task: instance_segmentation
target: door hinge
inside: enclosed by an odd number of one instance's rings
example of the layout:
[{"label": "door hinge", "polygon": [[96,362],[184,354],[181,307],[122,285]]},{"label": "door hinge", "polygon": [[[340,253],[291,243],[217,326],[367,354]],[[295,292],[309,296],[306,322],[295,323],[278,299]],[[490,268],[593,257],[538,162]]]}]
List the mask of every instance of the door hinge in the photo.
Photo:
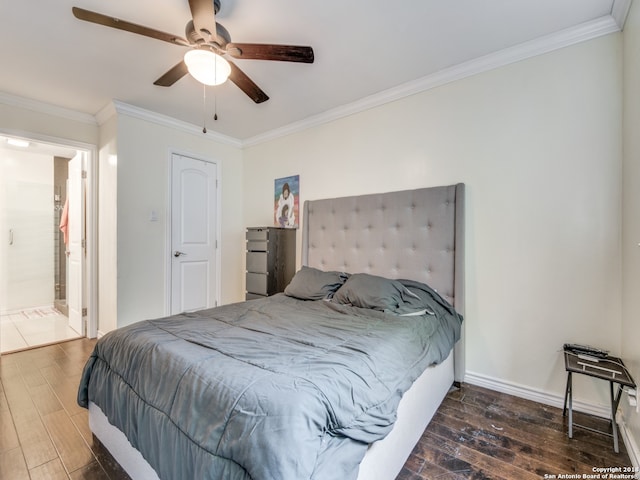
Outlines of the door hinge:
[{"label": "door hinge", "polygon": [[85,179],[87,178],[87,172],[86,170],[82,170],[81,175],[82,178]]},{"label": "door hinge", "polygon": [[86,249],[86,239],[83,238],[81,241],[81,245],[83,249]]},{"label": "door hinge", "polygon": [[82,308],[82,316],[84,317],[88,315],[88,313],[87,308]]}]

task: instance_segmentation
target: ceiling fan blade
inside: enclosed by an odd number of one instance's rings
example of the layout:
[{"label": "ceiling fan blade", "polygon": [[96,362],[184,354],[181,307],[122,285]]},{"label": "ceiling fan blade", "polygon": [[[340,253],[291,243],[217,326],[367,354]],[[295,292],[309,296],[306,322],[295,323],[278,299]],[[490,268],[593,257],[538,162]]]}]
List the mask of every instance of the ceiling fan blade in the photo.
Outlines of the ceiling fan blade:
[{"label": "ceiling fan blade", "polygon": [[154,85],[165,87],[171,86],[180,79],[188,73],[187,67],[184,61],[181,61],[169,70],[163,75],[154,82]]},{"label": "ceiling fan blade", "polygon": [[178,45],[185,46],[190,46],[186,39],[167,33],[129,22],[113,17],[76,7],[72,7],[72,11],[75,17],[81,20],[134,33]]},{"label": "ceiling fan blade", "polygon": [[213,0],[189,0],[189,4],[196,32],[207,42],[215,41],[217,37],[217,32],[215,16],[217,10]]},{"label": "ceiling fan blade", "polygon": [[235,84],[256,103],[261,103],[269,99],[265,92],[260,89],[248,76],[233,63],[229,62],[231,68],[231,72],[229,79]]},{"label": "ceiling fan blade", "polygon": [[277,45],[245,43],[229,43],[226,47],[226,52],[233,57],[239,59],[247,59],[270,60],[309,63],[314,63],[314,53],[312,47],[304,46]]}]

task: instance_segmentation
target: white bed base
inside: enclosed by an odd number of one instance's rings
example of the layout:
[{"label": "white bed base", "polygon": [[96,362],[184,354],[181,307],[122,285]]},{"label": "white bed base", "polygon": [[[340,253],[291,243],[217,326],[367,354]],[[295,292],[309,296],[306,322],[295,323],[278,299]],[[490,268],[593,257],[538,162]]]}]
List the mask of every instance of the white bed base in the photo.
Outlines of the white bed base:
[{"label": "white bed base", "polygon": [[358,480],[394,480],[400,472],[409,456],[446,395],[454,383],[454,356],[451,352],[446,360],[440,364],[428,368],[413,384],[403,396],[398,407],[398,417],[393,429],[384,439],[371,444],[360,466]]},{"label": "white bed base", "polygon": [[[401,399],[398,410],[398,418],[392,430],[383,440],[373,443],[369,448],[360,466],[358,480],[394,480],[401,470],[414,446],[418,441],[454,381],[453,357],[451,353],[446,360],[439,365],[430,367],[419,377]],[[130,444],[124,433],[110,423],[100,408],[91,401],[89,407],[89,427],[94,434],[133,480],[160,480],[156,473],[143,457],[139,451]]]},{"label": "white bed base", "polygon": [[89,402],[89,427],[93,433],[107,449],[118,463],[127,473],[134,480],[160,480],[157,474],[138,450],[133,447],[123,432],[110,423],[108,419],[99,406],[92,402]]}]

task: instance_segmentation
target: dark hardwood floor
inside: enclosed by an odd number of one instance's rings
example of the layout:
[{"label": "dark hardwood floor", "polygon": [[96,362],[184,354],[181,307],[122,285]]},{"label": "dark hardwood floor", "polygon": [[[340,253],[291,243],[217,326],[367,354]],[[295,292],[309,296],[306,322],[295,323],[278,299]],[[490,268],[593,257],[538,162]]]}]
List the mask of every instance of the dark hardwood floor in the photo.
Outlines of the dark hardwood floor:
[{"label": "dark hardwood floor", "polygon": [[[546,475],[592,473],[592,467],[630,466],[630,461],[621,440],[621,454],[613,454],[611,438],[576,428],[573,440],[567,438],[565,421],[559,409],[469,385],[449,393],[396,480],[450,480],[467,478],[500,480],[541,479]],[[0,356],[0,479],[13,480],[31,479],[124,480],[129,479],[100,443],[93,437],[88,427],[87,411],[76,404],[76,393],[81,372],[96,340],[82,339]],[[600,428],[608,426],[606,421],[576,413],[576,422]]]},{"label": "dark hardwood floor", "polygon": [[[560,409],[464,383],[460,389],[451,391],[444,400],[407,462],[397,480],[421,480],[426,479],[451,480],[455,479],[536,480],[547,478],[561,478],[560,474],[592,474],[594,467],[632,466],[624,444],[620,438],[620,453],[614,453],[612,437],[574,427],[573,440],[567,437],[567,420]],[[611,431],[610,424],[607,420],[574,411],[574,422],[593,428]]]}]

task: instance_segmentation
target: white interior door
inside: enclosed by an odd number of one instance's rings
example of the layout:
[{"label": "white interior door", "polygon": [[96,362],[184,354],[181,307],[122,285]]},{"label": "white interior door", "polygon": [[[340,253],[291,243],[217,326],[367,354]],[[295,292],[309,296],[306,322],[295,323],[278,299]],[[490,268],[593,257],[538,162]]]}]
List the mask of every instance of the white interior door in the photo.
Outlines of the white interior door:
[{"label": "white interior door", "polygon": [[85,335],[82,311],[83,307],[84,248],[83,244],[85,228],[84,221],[84,181],[82,177],[83,165],[83,154],[79,153],[69,161],[67,193],[68,203],[68,237],[67,250],[68,254],[67,271],[67,298],[69,321],[69,326],[79,334],[83,336]]},{"label": "white interior door", "polygon": [[172,156],[171,211],[171,314],[207,308],[215,306],[216,279],[217,197],[217,168],[216,164],[175,154]]}]

